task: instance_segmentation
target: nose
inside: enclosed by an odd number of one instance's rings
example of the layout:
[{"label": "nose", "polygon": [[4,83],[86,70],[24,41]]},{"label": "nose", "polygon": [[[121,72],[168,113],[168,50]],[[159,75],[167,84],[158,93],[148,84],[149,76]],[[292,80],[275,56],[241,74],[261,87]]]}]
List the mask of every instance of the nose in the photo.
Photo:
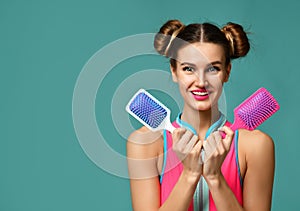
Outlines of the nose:
[{"label": "nose", "polygon": [[195,73],[194,71],[195,77],[195,82],[199,87],[203,87],[207,86],[208,82],[206,77],[206,73],[205,75],[204,71],[196,71]]}]

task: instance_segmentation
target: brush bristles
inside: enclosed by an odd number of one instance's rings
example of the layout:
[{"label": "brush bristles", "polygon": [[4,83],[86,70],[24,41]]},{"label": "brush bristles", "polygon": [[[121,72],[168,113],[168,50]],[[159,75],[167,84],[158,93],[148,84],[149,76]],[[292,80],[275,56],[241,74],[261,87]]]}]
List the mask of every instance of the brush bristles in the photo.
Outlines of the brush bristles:
[{"label": "brush bristles", "polygon": [[130,111],[132,112],[139,118],[149,126],[153,128],[157,128],[163,121],[166,117],[167,115],[167,111],[161,106],[147,95],[144,93],[139,93],[132,102],[129,106]]},{"label": "brush bristles", "polygon": [[261,124],[272,115],[279,109],[279,105],[275,99],[266,89],[262,88],[261,88],[241,104],[236,110],[238,116],[243,123],[246,128],[250,130],[252,130],[259,126]]}]

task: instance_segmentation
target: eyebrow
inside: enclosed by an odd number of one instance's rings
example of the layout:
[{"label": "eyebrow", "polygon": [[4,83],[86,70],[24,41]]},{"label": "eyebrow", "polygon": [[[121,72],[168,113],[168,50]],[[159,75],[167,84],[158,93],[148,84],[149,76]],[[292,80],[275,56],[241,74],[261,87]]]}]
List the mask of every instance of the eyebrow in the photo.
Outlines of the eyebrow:
[{"label": "eyebrow", "polygon": [[[184,62],[180,64],[182,66],[187,65],[195,67],[196,65],[192,63],[186,62]],[[221,66],[222,62],[220,61],[213,61],[215,62],[208,63],[207,66],[212,65],[220,64]]]},{"label": "eyebrow", "polygon": [[220,61],[216,61],[209,63],[212,65],[218,64],[222,64],[222,62]]},{"label": "eyebrow", "polygon": [[186,62],[184,62],[180,64],[182,66],[187,65],[195,67],[196,65],[192,63]]}]

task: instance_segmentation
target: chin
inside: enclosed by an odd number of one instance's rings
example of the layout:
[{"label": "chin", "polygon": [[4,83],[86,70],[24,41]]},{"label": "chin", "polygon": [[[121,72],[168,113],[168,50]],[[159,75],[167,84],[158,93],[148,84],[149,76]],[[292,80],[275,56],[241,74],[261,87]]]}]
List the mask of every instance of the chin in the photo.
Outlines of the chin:
[{"label": "chin", "polygon": [[211,110],[212,106],[210,103],[206,103],[200,102],[202,103],[197,103],[197,105],[193,104],[194,103],[190,104],[190,106],[193,110],[200,111],[207,111]]}]

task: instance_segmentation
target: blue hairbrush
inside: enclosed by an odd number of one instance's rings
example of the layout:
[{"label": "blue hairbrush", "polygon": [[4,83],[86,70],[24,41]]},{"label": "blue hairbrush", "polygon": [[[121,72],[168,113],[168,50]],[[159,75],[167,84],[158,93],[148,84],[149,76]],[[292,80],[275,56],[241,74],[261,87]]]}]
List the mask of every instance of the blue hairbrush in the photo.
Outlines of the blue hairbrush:
[{"label": "blue hairbrush", "polygon": [[162,129],[166,129],[172,133],[174,131],[175,127],[171,124],[170,119],[170,110],[158,100],[145,90],[144,89],[140,89],[134,95],[129,102],[126,107],[126,111],[134,117],[149,129],[153,131],[157,131]]}]

